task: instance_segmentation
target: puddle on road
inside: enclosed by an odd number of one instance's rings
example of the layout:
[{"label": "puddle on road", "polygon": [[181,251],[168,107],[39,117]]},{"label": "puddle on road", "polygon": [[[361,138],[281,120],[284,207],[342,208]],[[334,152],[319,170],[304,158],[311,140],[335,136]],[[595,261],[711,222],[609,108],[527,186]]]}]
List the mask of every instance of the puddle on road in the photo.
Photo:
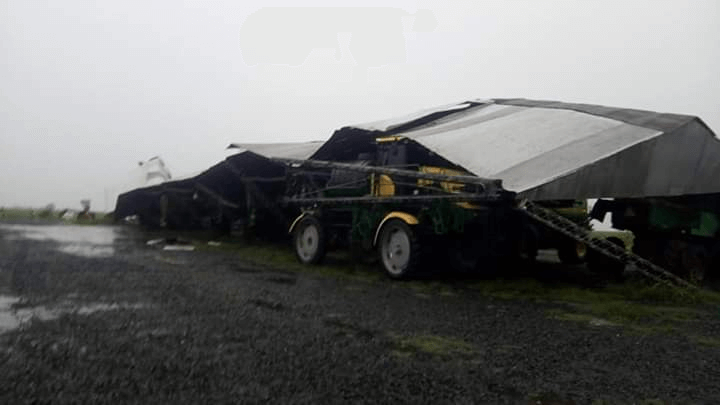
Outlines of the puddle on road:
[{"label": "puddle on road", "polygon": [[8,239],[15,240],[22,238],[45,241],[53,241],[58,243],[58,251],[65,253],[83,257],[111,257],[115,252],[114,244],[118,238],[118,230],[112,227],[98,226],[56,225],[8,225],[2,224],[0,228],[20,232],[18,236],[9,235]]},{"label": "puddle on road", "polygon": [[114,303],[110,304],[104,303],[94,303],[78,306],[73,306],[74,309],[67,312],[72,312],[76,313],[80,315],[85,315],[90,314],[101,311],[108,311],[124,309],[142,309],[148,306],[140,303],[131,304],[127,303]]},{"label": "puddle on road", "polygon": [[139,309],[146,308],[147,305],[140,303],[93,303],[79,304],[68,301],[64,301],[53,307],[40,306],[14,309],[12,306],[20,302],[20,297],[7,295],[0,295],[0,334],[15,330],[34,319],[41,321],[46,321],[56,319],[64,314],[70,314],[87,315],[102,311],[108,311],[126,309]]}]

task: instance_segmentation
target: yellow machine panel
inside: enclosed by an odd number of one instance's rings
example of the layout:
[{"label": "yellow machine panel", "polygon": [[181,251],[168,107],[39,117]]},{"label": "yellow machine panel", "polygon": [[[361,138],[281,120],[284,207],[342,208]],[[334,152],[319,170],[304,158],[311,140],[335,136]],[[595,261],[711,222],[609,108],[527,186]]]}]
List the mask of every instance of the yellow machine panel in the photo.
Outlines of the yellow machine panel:
[{"label": "yellow machine panel", "polygon": [[[419,172],[424,173],[431,174],[454,175],[466,175],[466,173],[457,170],[440,167],[428,166],[420,166]],[[463,185],[462,183],[457,183],[444,181],[440,183],[440,187],[447,192],[454,193],[458,192],[462,189]],[[428,187],[433,185],[434,181],[427,179],[418,179],[416,184],[420,187]]]},{"label": "yellow machine panel", "polygon": [[378,197],[389,197],[395,195],[395,184],[391,178],[387,175],[381,174],[377,177],[374,173],[371,178],[372,195]]}]

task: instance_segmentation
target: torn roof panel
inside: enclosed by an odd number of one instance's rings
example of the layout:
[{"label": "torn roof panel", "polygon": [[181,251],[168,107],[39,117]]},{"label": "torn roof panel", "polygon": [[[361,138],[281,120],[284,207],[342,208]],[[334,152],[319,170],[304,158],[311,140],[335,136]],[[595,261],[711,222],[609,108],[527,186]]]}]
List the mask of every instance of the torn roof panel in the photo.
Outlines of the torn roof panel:
[{"label": "torn roof panel", "polygon": [[311,141],[313,142],[285,143],[234,143],[229,145],[227,149],[240,149],[244,151],[250,151],[262,156],[270,158],[306,159],[307,159],[319,149],[324,142],[322,141]]},{"label": "torn roof panel", "polygon": [[[339,129],[311,158],[329,160],[347,160],[353,152],[366,150],[376,137],[386,135],[399,135],[413,140],[433,152],[481,177],[501,179],[506,189],[537,199],[666,196],[720,192],[720,168],[716,162],[720,156],[720,142],[698,117],[612,107],[517,99],[503,99],[465,103],[428,110],[401,118]],[[708,159],[708,153],[717,158]]]},{"label": "torn roof panel", "polygon": [[362,124],[350,125],[352,127],[369,131],[391,131],[400,126],[403,126],[407,124],[431,115],[441,113],[447,113],[461,111],[475,105],[471,102],[466,103],[453,104],[427,109],[400,117],[376,121]]}]

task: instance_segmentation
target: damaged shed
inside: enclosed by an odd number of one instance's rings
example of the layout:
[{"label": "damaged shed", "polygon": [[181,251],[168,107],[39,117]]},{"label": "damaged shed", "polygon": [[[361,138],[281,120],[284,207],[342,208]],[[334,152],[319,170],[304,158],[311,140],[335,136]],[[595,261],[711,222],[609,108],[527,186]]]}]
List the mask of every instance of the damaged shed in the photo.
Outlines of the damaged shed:
[{"label": "damaged shed", "polygon": [[[430,155],[440,157],[455,167],[480,177],[501,180],[504,189],[517,193],[517,198],[552,205],[566,206],[589,199],[601,199],[590,215],[600,221],[610,212],[614,228],[632,231],[635,236],[634,251],[662,267],[691,278],[703,279],[709,270],[720,270],[720,141],[699,117],[593,105],[519,99],[496,99],[471,101],[424,111],[404,117],[341,128],[310,158],[320,160],[351,161],[361,154],[372,152],[379,140],[400,139]],[[537,244],[542,244],[548,236],[536,236]]]},{"label": "damaged shed", "polygon": [[360,153],[371,151],[376,138],[384,136],[403,136],[479,177],[501,179],[505,189],[519,193],[519,197],[537,201],[610,197],[617,198],[639,198],[653,196],[674,196],[720,192],[720,142],[699,117],[592,105],[518,99],[496,99],[471,101],[424,111],[400,118],[349,126],[340,129],[310,158],[319,160],[352,161]]},{"label": "damaged shed", "polygon": [[[285,170],[283,165],[272,161],[260,154],[246,150],[242,150],[195,176],[129,191],[119,196],[114,214],[117,221],[136,215],[140,223],[150,227],[166,227],[176,229],[221,229],[227,231],[234,227],[253,227],[261,223],[259,228],[271,234],[276,227],[283,226],[285,218],[276,202],[285,190]],[[317,150],[321,143],[308,143],[264,145],[266,153],[291,158],[304,159]],[[230,144],[229,149],[238,147]]]},{"label": "damaged shed", "polygon": [[[465,183],[485,182],[474,197],[496,188],[510,196],[508,206],[527,200],[557,211],[556,216],[571,216],[578,229],[566,234],[544,222],[530,223],[518,219],[516,229],[492,208],[482,212],[493,218],[476,223],[484,236],[459,234],[452,237],[462,255],[479,251],[471,242],[486,243],[483,252],[495,253],[494,240],[505,239],[507,250],[533,258],[539,248],[550,246],[576,263],[585,243],[604,255],[608,250],[587,237],[586,199],[600,199],[591,215],[600,220],[610,211],[615,227],[632,231],[635,236],[634,252],[676,273],[691,273],[702,277],[707,269],[720,267],[720,141],[699,117],[593,105],[519,99],[492,99],[470,101],[426,110],[403,117],[342,127],[325,142],[270,144],[233,144],[228,147],[244,150],[193,178],[134,191],[118,198],[118,212],[123,216],[135,208],[138,215],[159,218],[160,225],[174,223],[186,225],[199,218],[225,229],[240,222],[247,227],[262,221],[260,228],[277,236],[293,215],[285,209],[300,211],[290,229],[300,222],[302,232],[323,234],[324,227],[351,233],[334,239],[352,242],[359,234],[376,236],[363,239],[363,247],[382,246],[383,223],[417,225],[425,212],[440,212],[427,223],[433,232],[447,235],[443,208],[432,198],[449,200],[462,176]],[[469,204],[450,207],[453,215],[479,218],[482,210]],[[313,245],[295,253],[311,262],[320,259],[324,248]],[[376,218],[376,205],[394,203],[393,211]],[[455,176],[448,182],[428,180],[428,176]],[[334,209],[331,204],[376,204]],[[366,221],[375,232],[360,232],[358,227]],[[475,253],[471,259],[462,256],[460,262],[479,263]],[[627,254],[621,249],[611,255],[616,259]],[[289,181],[289,172],[298,168],[295,180]],[[296,237],[297,246],[304,247],[302,237]],[[309,242],[323,238],[308,237]]]}]

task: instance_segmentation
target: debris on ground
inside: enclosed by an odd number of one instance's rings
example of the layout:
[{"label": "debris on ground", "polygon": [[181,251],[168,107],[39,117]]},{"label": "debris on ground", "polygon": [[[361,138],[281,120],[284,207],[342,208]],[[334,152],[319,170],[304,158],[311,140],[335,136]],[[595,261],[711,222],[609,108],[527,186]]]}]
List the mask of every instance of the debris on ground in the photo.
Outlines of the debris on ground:
[{"label": "debris on ground", "polygon": [[195,250],[195,246],[193,245],[191,241],[183,239],[176,237],[166,237],[164,238],[159,238],[148,240],[146,243],[147,246],[162,246],[162,250],[171,251],[191,251]]}]

